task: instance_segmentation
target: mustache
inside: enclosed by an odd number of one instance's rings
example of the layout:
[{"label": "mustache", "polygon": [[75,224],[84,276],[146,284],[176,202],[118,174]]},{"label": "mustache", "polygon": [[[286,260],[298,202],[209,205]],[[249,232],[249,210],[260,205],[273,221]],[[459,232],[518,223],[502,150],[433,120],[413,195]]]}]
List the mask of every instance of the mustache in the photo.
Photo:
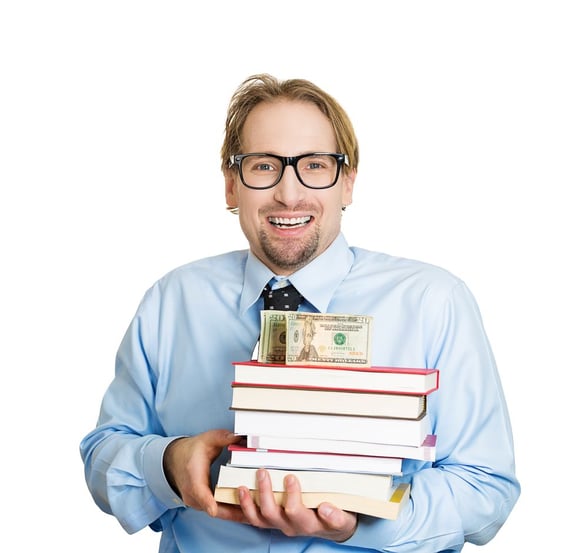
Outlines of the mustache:
[{"label": "mustache", "polygon": [[259,213],[264,216],[270,215],[278,211],[283,211],[285,210],[293,214],[299,212],[307,214],[316,212],[317,210],[315,206],[306,202],[301,202],[293,207],[285,208],[284,205],[277,203],[274,205],[265,206],[259,210]]}]

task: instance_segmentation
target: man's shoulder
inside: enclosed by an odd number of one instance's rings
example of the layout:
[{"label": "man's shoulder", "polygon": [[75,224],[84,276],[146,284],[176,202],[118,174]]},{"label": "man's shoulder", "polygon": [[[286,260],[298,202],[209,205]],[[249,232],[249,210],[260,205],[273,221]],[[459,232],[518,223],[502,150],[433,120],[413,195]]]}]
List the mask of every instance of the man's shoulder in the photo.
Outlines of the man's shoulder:
[{"label": "man's shoulder", "polygon": [[172,269],[158,280],[158,284],[162,286],[167,286],[188,281],[192,281],[197,280],[203,282],[225,282],[237,279],[242,279],[244,269],[248,254],[248,250],[237,250],[191,261]]},{"label": "man's shoulder", "polygon": [[405,280],[421,281],[425,285],[436,283],[442,286],[451,287],[462,282],[458,277],[445,268],[431,263],[416,259],[392,255],[384,252],[374,251],[358,247],[350,247],[355,257],[352,272],[367,277],[380,275],[396,281]]}]

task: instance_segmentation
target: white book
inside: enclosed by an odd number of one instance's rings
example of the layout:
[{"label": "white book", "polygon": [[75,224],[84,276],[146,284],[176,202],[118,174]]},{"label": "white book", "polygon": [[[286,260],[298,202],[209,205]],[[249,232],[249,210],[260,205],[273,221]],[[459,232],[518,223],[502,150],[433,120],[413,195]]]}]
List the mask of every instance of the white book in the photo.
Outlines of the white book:
[{"label": "white book", "polygon": [[[273,469],[267,469],[271,479],[272,490],[278,492],[285,492],[284,480],[287,475],[292,474],[298,478],[302,492],[325,492],[358,495],[380,500],[389,499],[393,485],[393,477],[384,475],[340,472],[332,471],[285,470]],[[256,475],[258,467],[240,467],[227,464],[220,467],[219,477],[216,487],[221,488],[236,488],[240,486],[244,486],[251,490],[257,490],[257,484]]]},{"label": "white book", "polygon": [[[401,483],[394,487],[388,498],[384,500],[376,499],[354,494],[327,492],[301,492],[302,503],[308,508],[315,508],[324,502],[329,502],[343,510],[359,513],[375,517],[393,520],[397,518],[405,504],[410,500],[410,483]],[[214,498],[219,502],[238,505],[240,501],[237,488],[231,488],[215,487]],[[273,491],[274,498],[277,503],[283,505],[287,496],[286,492]],[[259,505],[259,495],[256,490],[252,490],[253,499]]]},{"label": "white book", "polygon": [[286,437],[344,440],[405,445],[417,447],[421,445],[426,437],[430,432],[430,424],[427,412],[418,419],[404,419],[322,414],[279,412],[235,409],[234,433],[241,435],[278,435]]},{"label": "white book", "polygon": [[289,437],[265,435],[257,435],[249,434],[246,442],[247,448],[275,450],[286,450],[304,452],[327,452],[345,454],[406,458],[434,462],[436,457],[436,435],[427,435],[421,446],[407,446],[403,445],[374,443],[345,440],[321,439]]},{"label": "white book", "polygon": [[231,455],[230,464],[240,466],[275,468],[279,469],[322,470],[398,475],[402,474],[402,458],[381,457],[328,453],[283,451],[246,448],[238,445],[230,445],[228,449]]}]

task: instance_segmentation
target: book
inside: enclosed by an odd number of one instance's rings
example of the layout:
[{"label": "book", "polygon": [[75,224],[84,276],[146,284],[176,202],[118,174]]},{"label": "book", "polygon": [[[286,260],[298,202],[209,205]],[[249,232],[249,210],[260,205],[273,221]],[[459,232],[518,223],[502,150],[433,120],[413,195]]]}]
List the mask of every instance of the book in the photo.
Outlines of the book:
[{"label": "book", "polygon": [[383,391],[412,394],[428,394],[439,388],[439,369],[387,367],[355,367],[327,366],[289,365],[270,363],[263,363],[252,361],[234,362],[234,381],[244,384],[294,386],[304,386],[316,388],[335,388],[353,390],[361,390],[365,392]]},{"label": "book", "polygon": [[[324,502],[330,503],[344,510],[384,519],[395,520],[410,497],[410,484],[400,483],[391,490],[388,500],[380,500],[358,495],[328,492],[302,492],[302,502],[308,508],[315,508]],[[224,488],[216,487],[214,494],[215,500],[219,502],[239,505],[238,489],[234,488]],[[286,493],[273,491],[277,504],[284,504]],[[252,493],[254,501],[259,505],[259,495],[254,489]]]},{"label": "book", "polygon": [[428,434],[420,446],[409,446],[393,444],[361,442],[357,441],[291,437],[251,434],[246,436],[246,446],[253,449],[284,450],[325,453],[325,452],[372,456],[395,457],[420,460],[434,462],[436,457],[436,435]]},{"label": "book", "polygon": [[[384,500],[388,497],[393,486],[393,477],[388,475],[367,474],[330,471],[291,470],[267,469],[271,480],[273,491],[284,492],[284,478],[290,474],[294,475],[298,478],[302,491],[309,492],[324,492],[363,495],[370,498]],[[221,465],[216,487],[225,488],[236,488],[244,486],[251,490],[257,490],[256,474],[259,467],[239,467],[231,464]]]},{"label": "book", "polygon": [[426,411],[419,419],[407,419],[325,414],[278,412],[234,409],[234,433],[241,435],[277,435],[296,438],[310,438],[396,444],[419,447],[430,432],[430,422]]},{"label": "book", "polygon": [[418,418],[426,409],[426,395],[400,394],[381,392],[368,393],[361,390],[321,389],[301,387],[254,385],[232,382],[232,408],[278,411],[343,414],[403,418]]},{"label": "book", "polygon": [[254,449],[232,444],[228,448],[230,455],[230,465],[249,467],[264,467],[268,468],[333,471],[338,471],[392,475],[402,475],[402,458],[365,456],[345,454],[327,453],[300,452],[281,450]]}]

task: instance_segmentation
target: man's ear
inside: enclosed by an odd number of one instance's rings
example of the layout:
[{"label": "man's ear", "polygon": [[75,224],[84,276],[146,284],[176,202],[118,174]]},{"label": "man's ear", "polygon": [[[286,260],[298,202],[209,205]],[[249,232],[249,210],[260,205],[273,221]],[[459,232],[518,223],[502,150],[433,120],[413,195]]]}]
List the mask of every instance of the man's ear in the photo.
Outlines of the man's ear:
[{"label": "man's ear", "polygon": [[227,169],[222,173],[224,173],[225,183],[225,194],[226,202],[228,207],[238,207],[239,203],[238,200],[237,183],[235,170]]},{"label": "man's ear", "polygon": [[344,206],[350,205],[352,202],[354,184],[357,173],[356,169],[352,169],[347,173],[343,175],[342,190],[342,202]]}]

